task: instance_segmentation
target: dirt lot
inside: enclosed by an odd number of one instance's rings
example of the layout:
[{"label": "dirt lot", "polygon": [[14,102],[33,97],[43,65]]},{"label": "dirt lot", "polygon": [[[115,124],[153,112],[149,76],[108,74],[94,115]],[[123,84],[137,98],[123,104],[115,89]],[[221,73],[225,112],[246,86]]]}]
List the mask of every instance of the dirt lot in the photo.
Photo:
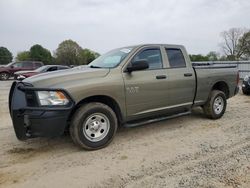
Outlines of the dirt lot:
[{"label": "dirt lot", "polygon": [[228,101],[228,108],[222,119],[214,121],[206,119],[199,108],[194,110],[192,115],[139,127],[133,128],[121,128],[118,132],[115,139],[108,147],[101,150],[89,152],[80,149],[73,144],[68,136],[52,139],[35,139],[22,142],[16,139],[8,112],[7,97],[11,81],[5,82],[1,81],[0,87],[0,187],[82,187],[203,187],[250,187],[250,97],[239,94]]}]

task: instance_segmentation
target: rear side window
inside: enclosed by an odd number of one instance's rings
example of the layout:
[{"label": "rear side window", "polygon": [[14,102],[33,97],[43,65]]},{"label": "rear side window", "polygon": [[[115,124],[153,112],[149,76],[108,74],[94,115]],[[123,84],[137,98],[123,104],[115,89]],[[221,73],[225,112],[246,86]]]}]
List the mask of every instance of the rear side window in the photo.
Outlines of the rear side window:
[{"label": "rear side window", "polygon": [[175,68],[186,67],[186,63],[183,55],[181,50],[179,49],[165,49],[168,57],[169,63],[171,68]]},{"label": "rear side window", "polygon": [[51,67],[46,71],[48,72],[52,71],[56,71],[57,69],[57,67]]},{"label": "rear side window", "polygon": [[32,68],[33,66],[32,62],[23,62],[22,65],[23,68]]},{"label": "rear side window", "polygon": [[138,53],[134,58],[133,57],[132,64],[134,61],[143,60],[147,60],[149,65],[149,69],[158,69],[162,68],[162,59],[160,49],[147,49],[143,51]]}]

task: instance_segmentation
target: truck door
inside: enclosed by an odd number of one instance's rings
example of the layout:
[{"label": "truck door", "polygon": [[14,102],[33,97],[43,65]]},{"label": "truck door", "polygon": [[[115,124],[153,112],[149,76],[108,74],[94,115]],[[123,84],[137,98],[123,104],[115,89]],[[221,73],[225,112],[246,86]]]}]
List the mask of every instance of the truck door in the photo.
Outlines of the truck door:
[{"label": "truck door", "polygon": [[195,80],[195,74],[193,69],[191,63],[188,64],[186,63],[190,61],[187,59],[186,60],[183,54],[185,54],[182,49],[174,48],[165,48],[165,54],[167,58],[169,64],[169,68],[167,70],[167,74],[168,96],[168,100],[167,98],[169,108],[181,107],[185,107],[190,108],[192,105],[193,100],[195,93],[195,89],[196,85]]},{"label": "truck door", "polygon": [[144,48],[137,53],[132,59],[130,63],[139,60],[147,60],[148,64],[149,64],[149,68],[145,70],[135,71],[128,73],[123,73],[123,75],[125,86],[125,90],[127,113],[128,118],[139,117],[145,117],[149,114],[151,115],[155,112],[161,110],[166,104],[167,95],[166,73],[166,69],[163,68],[163,63],[162,52],[160,47],[151,47],[149,48]]}]

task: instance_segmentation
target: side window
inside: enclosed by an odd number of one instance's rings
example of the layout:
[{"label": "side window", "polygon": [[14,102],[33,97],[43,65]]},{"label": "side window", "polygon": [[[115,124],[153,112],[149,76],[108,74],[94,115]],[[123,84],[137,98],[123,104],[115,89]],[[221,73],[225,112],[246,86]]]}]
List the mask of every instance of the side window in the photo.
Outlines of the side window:
[{"label": "side window", "polygon": [[57,69],[57,67],[51,67],[46,71],[48,72],[52,71],[56,71]]},{"label": "side window", "polygon": [[135,61],[142,60],[147,60],[149,64],[149,69],[159,69],[163,67],[162,61],[162,57],[161,54],[160,49],[147,49],[139,53],[133,58],[132,63]]},{"label": "side window", "polygon": [[166,51],[170,65],[171,68],[175,68],[186,67],[186,63],[183,55],[180,49],[166,49]]},{"label": "side window", "polygon": [[22,67],[22,63],[15,63],[11,65],[13,66],[11,67],[16,68],[21,68]]},{"label": "side window", "polygon": [[33,66],[31,65],[34,65],[30,62],[23,62],[22,65],[23,68],[32,68]]}]

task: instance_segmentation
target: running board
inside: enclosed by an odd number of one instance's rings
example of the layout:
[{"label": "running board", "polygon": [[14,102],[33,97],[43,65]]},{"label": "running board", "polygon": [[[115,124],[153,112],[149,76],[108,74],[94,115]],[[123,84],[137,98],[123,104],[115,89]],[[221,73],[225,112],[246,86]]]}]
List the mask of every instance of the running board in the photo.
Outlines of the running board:
[{"label": "running board", "polygon": [[191,114],[191,111],[186,111],[188,112],[184,112],[176,114],[169,116],[162,117],[153,119],[151,119],[133,123],[125,123],[123,126],[128,128],[133,127],[135,127],[143,125],[157,122],[166,120],[178,117],[187,115]]}]

